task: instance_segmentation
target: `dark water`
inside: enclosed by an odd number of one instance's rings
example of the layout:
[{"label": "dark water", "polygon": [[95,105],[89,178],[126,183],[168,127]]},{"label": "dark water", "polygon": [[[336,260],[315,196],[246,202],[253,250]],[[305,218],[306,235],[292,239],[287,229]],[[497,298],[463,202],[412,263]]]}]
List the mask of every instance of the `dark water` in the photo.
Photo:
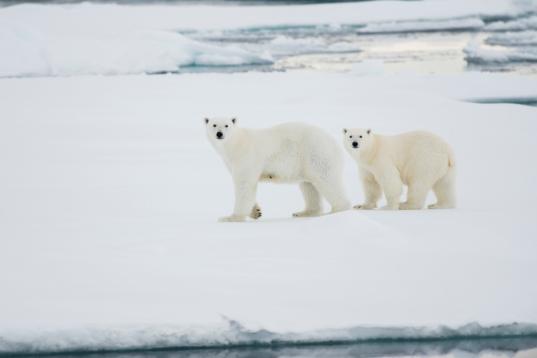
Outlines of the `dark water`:
[{"label": "dark water", "polygon": [[238,347],[231,349],[189,349],[179,350],[175,349],[106,353],[72,353],[45,355],[49,357],[66,358],[96,357],[119,358],[207,358],[211,357],[232,358],[273,358],[298,357],[337,358],[410,357],[460,357],[470,358],[479,357],[494,358],[498,357],[529,358],[537,357],[537,337],[526,337],[524,338],[494,338],[463,340],[452,340],[421,342],[388,342],[345,344],[332,344],[301,346],[256,347]]},{"label": "dark water", "polygon": [[[34,3],[69,4],[73,4],[85,2],[104,3],[129,4],[228,4],[232,5],[236,4],[245,5],[265,5],[276,4],[280,5],[285,4],[306,4],[329,3],[361,2],[370,1],[383,1],[381,0],[114,0],[110,1],[104,0],[89,0],[91,1],[82,0],[5,0],[0,1],[0,6],[28,3]],[[419,0],[401,0],[404,1],[421,1]]]},{"label": "dark water", "polygon": [[511,104],[524,105],[528,106],[537,107],[537,97],[501,97],[499,98],[495,98],[477,99],[469,100],[469,102],[487,104]]}]

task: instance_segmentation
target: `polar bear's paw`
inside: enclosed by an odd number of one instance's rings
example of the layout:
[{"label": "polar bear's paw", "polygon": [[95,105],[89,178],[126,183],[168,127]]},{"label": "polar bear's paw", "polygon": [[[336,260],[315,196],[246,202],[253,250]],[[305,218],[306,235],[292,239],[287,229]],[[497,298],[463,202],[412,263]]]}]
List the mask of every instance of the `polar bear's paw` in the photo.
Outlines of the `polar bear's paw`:
[{"label": "polar bear's paw", "polygon": [[231,216],[223,217],[219,219],[219,222],[242,222],[246,220],[247,219],[243,216],[233,216],[233,215]]},{"label": "polar bear's paw", "polygon": [[249,216],[253,219],[255,220],[260,218],[262,216],[262,212],[260,207],[256,204],[253,208]]},{"label": "polar bear's paw", "polygon": [[312,217],[319,216],[321,215],[321,211],[318,211],[306,210],[304,211],[293,213],[293,217]]},{"label": "polar bear's paw", "polygon": [[376,204],[368,203],[363,203],[365,204],[360,204],[353,206],[353,209],[358,210],[372,210],[376,208]]},{"label": "polar bear's paw", "polygon": [[400,210],[419,210],[423,208],[419,206],[418,205],[406,202],[402,203],[401,203],[399,207]]},{"label": "polar bear's paw", "polygon": [[456,206],[452,205],[445,205],[436,203],[428,206],[428,209],[452,209]]}]

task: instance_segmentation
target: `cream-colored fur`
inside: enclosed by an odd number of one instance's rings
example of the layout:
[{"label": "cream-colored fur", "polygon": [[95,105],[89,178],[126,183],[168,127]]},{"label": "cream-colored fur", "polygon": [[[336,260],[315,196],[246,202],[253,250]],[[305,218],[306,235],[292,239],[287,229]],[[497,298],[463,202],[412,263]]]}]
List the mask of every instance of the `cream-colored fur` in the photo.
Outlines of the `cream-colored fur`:
[{"label": "cream-colored fur", "polygon": [[244,221],[248,216],[255,219],[261,216],[261,210],[256,203],[257,182],[286,183],[299,183],[306,204],[304,211],[296,213],[293,216],[316,216],[322,213],[322,196],[330,203],[333,212],[350,209],[350,204],[346,197],[343,186],[342,173],[343,162],[340,148],[332,137],[317,127],[299,123],[288,123],[264,129],[252,129],[240,128],[235,119],[221,118],[204,119],[209,140],[226,164],[233,178],[235,197],[235,205],[232,215],[222,218],[221,221]]},{"label": "cream-colored fur", "polygon": [[[358,209],[374,209],[383,192],[386,198],[387,204],[383,209],[423,209],[428,192],[432,189],[437,197],[437,203],[429,206],[429,208],[455,208],[455,163],[453,153],[449,145],[439,137],[432,133],[421,131],[415,131],[393,136],[386,136],[374,134],[369,129],[344,129],[344,146],[349,153],[357,163],[366,199],[365,204],[354,206]],[[407,202],[400,203],[403,185],[408,185]]]}]

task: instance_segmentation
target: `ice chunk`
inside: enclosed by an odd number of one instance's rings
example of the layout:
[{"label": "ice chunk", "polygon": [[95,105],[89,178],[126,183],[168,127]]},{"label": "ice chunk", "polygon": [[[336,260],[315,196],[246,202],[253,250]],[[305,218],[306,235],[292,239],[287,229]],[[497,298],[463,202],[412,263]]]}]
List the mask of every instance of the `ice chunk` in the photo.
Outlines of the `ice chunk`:
[{"label": "ice chunk", "polygon": [[467,62],[475,64],[494,64],[516,62],[537,62],[537,48],[515,47],[487,46],[482,44],[475,40],[473,40],[464,48],[465,58]]},{"label": "ice chunk", "polygon": [[490,31],[512,31],[533,30],[537,30],[537,14],[532,16],[524,17],[506,21],[501,21],[493,22],[485,27],[485,30]]},{"label": "ice chunk", "polygon": [[537,46],[537,31],[530,30],[532,31],[515,32],[501,33],[494,34],[487,38],[485,42],[490,45],[513,46]]}]

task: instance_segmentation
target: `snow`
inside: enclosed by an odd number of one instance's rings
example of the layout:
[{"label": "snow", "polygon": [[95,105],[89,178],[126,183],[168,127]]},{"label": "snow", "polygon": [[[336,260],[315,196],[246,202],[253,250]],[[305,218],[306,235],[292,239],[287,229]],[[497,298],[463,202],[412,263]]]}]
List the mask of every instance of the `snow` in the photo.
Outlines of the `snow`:
[{"label": "snow", "polygon": [[[526,322],[530,325],[502,326],[503,332],[534,332],[537,321],[536,250],[537,167],[529,159],[536,149],[536,108],[516,105],[467,103],[458,99],[480,97],[537,95],[533,78],[503,74],[469,73],[449,76],[332,74],[296,71],[289,73],[199,74],[152,76],[89,76],[0,80],[0,163],[0,221],[0,351],[51,351],[162,346],[226,344],[277,337],[288,339],[365,339],[377,336],[445,334],[444,324],[456,330],[483,332],[497,323]],[[203,116],[236,115],[241,126],[264,127],[286,121],[302,121],[318,125],[339,138],[343,127],[367,126],[386,134],[424,128],[439,134],[453,145],[459,162],[458,188],[459,206],[456,210],[399,212],[352,211],[310,219],[293,219],[290,214],[303,206],[297,186],[261,185],[258,200],[265,214],[258,223],[218,224],[216,218],[229,214],[232,207],[231,180],[222,162],[206,140]],[[354,204],[364,200],[353,161],[346,155],[345,183]]]},{"label": "snow", "polygon": [[[298,6],[192,6],[91,4],[20,5],[0,8],[0,199],[0,354],[226,345],[280,342],[307,342],[532,335],[537,333],[537,290],[533,273],[537,271],[537,207],[537,168],[531,160],[536,150],[537,108],[510,104],[478,104],[508,98],[537,98],[537,84],[532,76],[467,72],[447,75],[390,74],[381,59],[356,62],[349,73],[310,72],[147,75],[198,66],[234,66],[271,63],[273,56],[225,45],[205,44],[186,34],[287,28],[297,26],[376,32],[479,30],[491,31],[485,45],[477,39],[465,48],[468,62],[537,61],[532,42],[535,0],[509,1],[428,0],[424,1],[388,1]],[[264,216],[258,222],[222,224],[216,218],[230,214],[233,203],[231,178],[205,137],[204,116],[237,116],[239,125],[257,128],[293,120],[318,125],[339,139],[343,127],[371,127],[377,133],[392,134],[421,128],[437,133],[453,145],[458,159],[458,209],[400,212],[354,211],[301,220],[290,216],[304,205],[297,186],[261,184],[258,197]],[[281,36],[266,41],[271,54],[360,51],[352,42]],[[355,165],[345,153],[345,184],[354,204],[364,200]]]},{"label": "snow", "polygon": [[[178,71],[187,66],[227,66],[265,64],[271,63],[272,57],[263,53],[252,53],[243,49],[203,44],[180,35],[178,31],[241,29],[268,27],[275,28],[289,26],[340,26],[346,24],[362,28],[358,32],[386,32],[474,30],[484,27],[483,18],[524,16],[537,6],[537,1],[514,2],[507,0],[491,0],[484,6],[479,1],[451,0],[418,2],[398,1],[366,2],[342,4],[323,4],[303,6],[176,6],[164,5],[138,6],[86,3],[69,5],[65,4],[46,5],[28,4],[0,8],[0,53],[10,56],[0,56],[0,77],[39,76],[64,76],[98,74],[125,74]],[[357,51],[356,47],[345,43],[327,44],[328,52]],[[289,41],[278,39],[274,45],[289,54]],[[322,44],[309,44],[316,52]],[[503,23],[492,23],[490,29],[498,28]],[[519,21],[529,21],[530,17]]]}]

